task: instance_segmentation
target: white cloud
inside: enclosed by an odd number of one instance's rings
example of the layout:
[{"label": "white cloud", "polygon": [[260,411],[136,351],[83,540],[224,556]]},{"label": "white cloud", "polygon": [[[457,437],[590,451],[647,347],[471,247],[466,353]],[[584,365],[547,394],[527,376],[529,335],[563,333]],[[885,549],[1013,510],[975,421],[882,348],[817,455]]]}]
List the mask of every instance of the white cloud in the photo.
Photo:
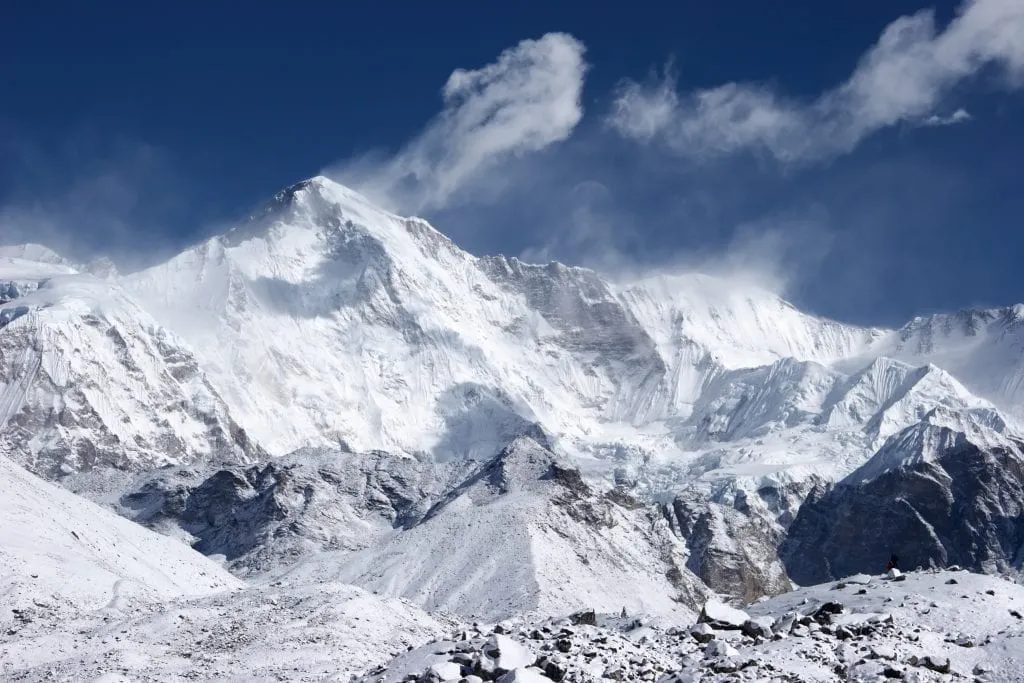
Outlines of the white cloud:
[{"label": "white cloud", "polygon": [[945,30],[937,32],[933,12],[926,11],[894,20],[883,32],[876,44],[862,57],[849,79],[809,102],[787,98],[767,88],[749,84],[731,83],[708,89],[680,93],[670,72],[659,82],[645,85],[630,80],[621,85],[608,123],[622,135],[645,142],[663,142],[680,155],[697,160],[748,150],[763,149],[782,162],[811,162],[850,152],[860,141],[878,130],[901,123],[924,125],[961,122],[970,116],[961,109],[946,120],[933,113],[955,86],[991,64],[1001,67],[1008,87],[1019,87],[1024,79],[1024,3],[1020,0],[968,0]]},{"label": "white cloud", "polygon": [[536,40],[525,40],[502,53],[495,62],[476,70],[456,69],[442,89],[444,108],[423,130],[394,156],[384,159],[363,159],[326,172],[392,209],[410,212],[438,209],[456,200],[458,193],[479,180],[479,175],[506,157],[535,152],[568,137],[582,117],[580,98],[586,68],[583,43],[564,33],[549,33]]},{"label": "white cloud", "polygon": [[959,108],[949,115],[945,116],[934,114],[924,119],[921,123],[925,126],[944,126],[967,122],[971,120],[972,116],[964,108]]}]

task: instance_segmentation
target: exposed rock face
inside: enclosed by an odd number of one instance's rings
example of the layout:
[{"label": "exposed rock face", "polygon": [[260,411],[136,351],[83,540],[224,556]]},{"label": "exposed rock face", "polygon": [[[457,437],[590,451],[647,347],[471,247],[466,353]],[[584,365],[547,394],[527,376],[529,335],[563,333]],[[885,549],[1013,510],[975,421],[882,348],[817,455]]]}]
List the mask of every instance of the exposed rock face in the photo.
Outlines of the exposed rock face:
[{"label": "exposed rock face", "polygon": [[[888,471],[868,481],[862,481],[856,473],[830,490],[819,489],[811,495],[798,514],[780,551],[791,578],[804,585],[856,573],[882,571],[892,553],[898,554],[902,568],[959,565],[981,571],[1004,571],[1021,568],[1024,558],[1024,464],[1019,445],[983,448],[963,439],[949,439],[954,445],[942,454]],[[886,457],[885,448],[878,457]]]},{"label": "exposed rock face", "polygon": [[686,540],[690,552],[686,567],[715,591],[749,603],[765,595],[774,595],[788,590],[790,586],[786,573],[777,555],[777,548],[783,537],[784,530],[771,519],[746,509],[742,511],[713,501],[696,493],[678,497],[664,510],[674,531]]},{"label": "exposed rock face", "polygon": [[[190,537],[194,547],[202,553],[224,556],[233,570],[242,573],[267,571],[283,567],[291,561],[323,550],[361,550],[387,530],[415,525],[445,489],[457,466],[437,465],[381,452],[361,454],[310,450],[248,466],[242,465],[165,468],[117,486],[127,491],[118,502],[121,513],[146,526],[167,531],[178,527]],[[88,492],[89,482],[79,479],[77,487]]]}]

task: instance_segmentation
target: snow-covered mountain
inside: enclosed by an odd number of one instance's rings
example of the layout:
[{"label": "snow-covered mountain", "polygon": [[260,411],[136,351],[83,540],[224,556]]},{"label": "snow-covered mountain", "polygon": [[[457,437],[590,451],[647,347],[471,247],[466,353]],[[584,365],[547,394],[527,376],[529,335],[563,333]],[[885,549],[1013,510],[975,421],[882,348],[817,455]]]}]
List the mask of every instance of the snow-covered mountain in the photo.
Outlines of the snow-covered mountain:
[{"label": "snow-covered mountain", "polygon": [[[356,193],[323,177],[284,190],[246,222],[146,270],[121,276],[108,262],[79,266],[33,244],[0,251],[0,449],[32,470],[115,506],[146,525],[180,534],[205,552],[225,556],[238,571],[265,571],[320,552],[357,552],[408,572],[429,527],[495,517],[523,530],[524,548],[541,553],[537,525],[561,526],[547,519],[557,496],[547,483],[502,518],[508,496],[456,495],[477,470],[527,437],[547,455],[572,460],[595,496],[616,490],[648,507],[660,502],[668,538],[633,540],[659,554],[670,536],[682,543],[681,567],[713,588],[748,596],[785,589],[785,571],[771,559],[808,491],[838,481],[869,461],[881,472],[945,454],[963,435],[973,443],[996,447],[1015,437],[1024,411],[1024,307],[916,319],[900,330],[861,328],[815,317],[748,283],[689,273],[616,283],[588,269],[467,254],[424,221],[383,212]],[[395,595],[419,595],[418,589],[380,578]],[[381,488],[381,471],[406,477]],[[380,588],[369,573],[344,576]],[[634,523],[640,512],[624,512],[619,529]],[[359,477],[362,490],[333,486]],[[584,526],[569,545],[589,542]],[[568,545],[552,556],[573,557]],[[459,601],[435,596],[438,606]]]},{"label": "snow-covered mountain", "polygon": [[[1023,307],[916,320],[901,330],[857,328],[802,313],[773,294],[744,283],[688,273],[617,284],[585,269],[468,255],[424,221],[382,212],[356,193],[325,178],[314,178],[283,191],[247,222],[144,271],[122,276],[109,267],[92,266],[99,278],[38,247],[6,250],[0,271],[9,294],[0,300],[5,370],[3,405],[8,433],[25,423],[6,450],[46,475],[84,469],[96,460],[137,470],[157,463],[250,457],[257,447],[279,456],[306,447],[428,455],[438,461],[493,457],[516,435],[541,429],[560,453],[590,461],[587,472],[612,482],[617,471],[654,490],[707,474],[804,479],[810,472],[837,480],[862,463],[889,437],[937,408],[1002,411],[1011,425],[1024,415]],[[70,367],[75,377],[65,384],[60,371],[34,374],[40,356]]]},{"label": "snow-covered mountain", "polygon": [[781,556],[791,577],[799,583],[812,583],[882,567],[891,553],[897,554],[906,567],[942,567],[955,564],[977,571],[1020,573],[1024,565],[1024,442],[979,426],[982,419],[960,420],[939,412],[893,436],[868,462],[829,491],[815,491],[802,506],[781,547]]},{"label": "snow-covered mountain", "polygon": [[[805,583],[876,569],[895,550],[913,564],[958,562],[977,570],[1011,572],[1023,569],[1024,306],[916,319],[900,329],[861,328],[815,317],[748,283],[693,273],[620,282],[581,268],[467,254],[422,219],[397,217],[324,177],[285,189],[248,221],[141,272],[122,274],[109,261],[78,265],[37,244],[0,248],[0,466],[12,491],[0,509],[4,526],[44,520],[32,541],[10,536],[13,590],[28,591],[43,540],[59,550],[54,571],[79,571],[66,561],[82,533],[55,520],[55,509],[109,531],[82,575],[136,581],[146,599],[168,599],[195,618],[180,638],[214,639],[231,599],[220,595],[195,598],[173,577],[145,584],[149,566],[134,549],[189,570],[202,551],[250,582],[235,629],[253,647],[268,640],[258,615],[265,609],[284,625],[310,601],[315,615],[300,634],[359,649],[349,634],[362,607],[385,615],[373,628],[407,618],[420,641],[462,617],[545,619],[584,609],[689,619],[713,592],[745,603]],[[180,558],[139,528],[36,479],[4,457],[176,540]],[[76,610],[91,609],[110,588],[65,596]],[[163,656],[140,670],[163,673],[189,668]],[[46,639],[39,632],[23,652],[46,663]],[[152,614],[122,632],[171,628]],[[209,590],[231,587],[230,576],[211,563],[213,572]],[[328,608],[314,597],[321,589],[351,607]],[[384,661],[386,653],[363,649],[353,662]],[[297,647],[324,674],[332,663]],[[258,670],[283,676],[279,663],[263,663]],[[413,641],[381,633],[395,647]],[[281,633],[275,648],[295,645]],[[318,632],[316,618],[334,625]]]},{"label": "snow-covered mountain", "polygon": [[193,352],[140,308],[116,283],[79,271],[46,249],[30,245],[15,252],[41,261],[0,254],[0,453],[29,466],[32,470],[51,478],[93,467],[135,468],[201,460],[215,456],[243,460],[261,455],[262,451],[230,417],[229,409],[204,374]]}]

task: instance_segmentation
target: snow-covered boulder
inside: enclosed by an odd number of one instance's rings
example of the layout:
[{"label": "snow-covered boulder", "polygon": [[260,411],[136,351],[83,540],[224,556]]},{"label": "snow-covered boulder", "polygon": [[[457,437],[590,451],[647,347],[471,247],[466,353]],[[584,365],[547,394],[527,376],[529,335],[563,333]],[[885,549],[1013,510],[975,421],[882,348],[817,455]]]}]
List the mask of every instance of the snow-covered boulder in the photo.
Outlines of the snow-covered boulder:
[{"label": "snow-covered boulder", "polygon": [[727,642],[715,639],[708,643],[704,651],[705,658],[723,658],[734,657],[739,654],[738,650]]},{"label": "snow-covered boulder", "polygon": [[742,610],[730,606],[717,600],[708,600],[704,605],[698,618],[699,623],[708,623],[714,628],[739,630],[750,618],[748,614]]},{"label": "snow-covered boulder", "polygon": [[458,664],[454,662],[438,662],[431,665],[428,671],[428,675],[436,680],[441,681],[459,680],[462,676],[462,667]]},{"label": "snow-covered boulder", "polygon": [[497,671],[510,671],[531,666],[536,660],[536,656],[529,648],[506,635],[495,634],[489,638],[483,650],[484,654],[493,660]]},{"label": "snow-covered boulder", "polygon": [[551,679],[544,675],[538,670],[534,668],[517,668],[502,675],[497,679],[497,683],[551,683]]},{"label": "snow-covered boulder", "polygon": [[690,635],[699,643],[705,643],[709,642],[715,638],[715,633],[713,628],[707,623],[699,623],[691,627],[689,631]]}]

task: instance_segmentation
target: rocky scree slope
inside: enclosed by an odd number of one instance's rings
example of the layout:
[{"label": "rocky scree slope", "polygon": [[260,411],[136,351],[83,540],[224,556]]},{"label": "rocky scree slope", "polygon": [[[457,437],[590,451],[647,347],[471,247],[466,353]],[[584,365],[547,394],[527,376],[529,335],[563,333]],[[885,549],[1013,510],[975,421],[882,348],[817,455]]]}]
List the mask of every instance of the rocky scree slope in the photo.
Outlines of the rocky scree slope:
[{"label": "rocky scree slope", "polygon": [[400,681],[529,681],[582,682],[612,680],[675,683],[706,681],[853,681],[876,682],[892,680],[941,681],[955,680],[1014,681],[1024,675],[1023,621],[1024,593],[1018,584],[957,570],[881,577],[858,574],[837,583],[804,588],[741,610],[709,600],[696,620],[675,623],[621,615],[614,616],[583,612],[565,618],[536,622],[519,620],[492,625],[476,624],[449,637],[406,652],[360,678],[363,683],[396,683]]}]

